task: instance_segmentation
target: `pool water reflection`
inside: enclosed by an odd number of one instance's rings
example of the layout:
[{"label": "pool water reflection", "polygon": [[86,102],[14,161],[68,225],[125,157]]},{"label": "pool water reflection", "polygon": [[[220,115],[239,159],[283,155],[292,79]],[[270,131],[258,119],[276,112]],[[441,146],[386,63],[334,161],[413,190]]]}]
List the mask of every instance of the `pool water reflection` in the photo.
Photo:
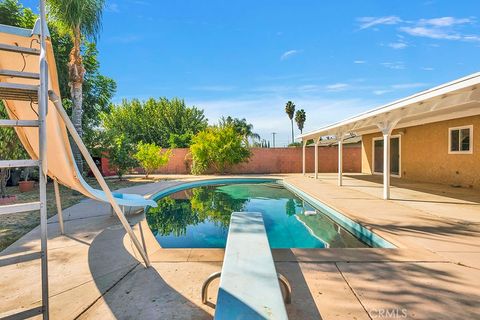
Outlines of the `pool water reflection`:
[{"label": "pool water reflection", "polygon": [[262,212],[270,245],[273,248],[338,248],[369,247],[340,226],[319,210],[313,207],[277,183],[240,183],[235,184],[202,186],[184,190],[171,194],[158,200],[158,207],[149,209],[147,213],[147,221],[152,231],[162,247],[167,248],[225,248],[231,212],[239,211]]}]

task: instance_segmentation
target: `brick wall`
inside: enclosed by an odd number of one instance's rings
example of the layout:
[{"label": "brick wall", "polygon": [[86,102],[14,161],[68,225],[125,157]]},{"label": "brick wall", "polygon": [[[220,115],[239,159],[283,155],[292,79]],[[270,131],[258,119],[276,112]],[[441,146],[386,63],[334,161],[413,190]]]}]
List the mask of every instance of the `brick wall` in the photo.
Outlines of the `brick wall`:
[{"label": "brick wall", "polygon": [[[252,148],[252,156],[248,163],[244,163],[236,166],[229,171],[232,173],[258,174],[265,173],[302,173],[302,147],[299,148]],[[172,150],[172,156],[167,166],[160,169],[155,172],[161,174],[188,174],[189,172],[187,155],[189,150],[184,148]],[[361,144],[350,144],[344,146],[343,155],[343,164],[344,172],[361,172]],[[336,172],[338,167],[338,150],[336,146],[319,148],[319,172]],[[314,147],[307,147],[306,152],[306,168],[307,172],[314,172]],[[102,158],[102,171],[105,176],[116,174],[108,165],[108,159]],[[140,173],[143,170],[139,168],[133,171]]]}]

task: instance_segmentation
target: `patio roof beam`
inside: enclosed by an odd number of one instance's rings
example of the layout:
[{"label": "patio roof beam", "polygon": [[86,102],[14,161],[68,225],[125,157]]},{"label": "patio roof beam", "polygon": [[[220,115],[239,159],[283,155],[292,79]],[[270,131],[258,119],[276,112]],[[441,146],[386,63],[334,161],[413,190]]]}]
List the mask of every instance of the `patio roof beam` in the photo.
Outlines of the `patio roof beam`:
[{"label": "patio roof beam", "polygon": [[307,141],[309,140],[303,140],[302,143],[302,172],[305,177],[306,171],[306,149]]},{"label": "patio roof beam", "polygon": [[344,133],[339,133],[341,134],[337,135],[338,149],[338,186],[342,186],[343,184],[343,145]]},{"label": "patio roof beam", "polygon": [[319,168],[318,161],[319,161],[318,156],[318,148],[320,140],[320,137],[318,137],[315,141],[314,147],[315,149],[315,170],[314,175],[315,179],[318,179],[318,172]]},{"label": "patio roof beam", "polygon": [[393,120],[387,120],[377,123],[378,128],[379,128],[383,135],[383,199],[387,200],[390,199],[390,157],[391,153],[390,142],[391,133],[397,124],[400,120],[400,118]]}]

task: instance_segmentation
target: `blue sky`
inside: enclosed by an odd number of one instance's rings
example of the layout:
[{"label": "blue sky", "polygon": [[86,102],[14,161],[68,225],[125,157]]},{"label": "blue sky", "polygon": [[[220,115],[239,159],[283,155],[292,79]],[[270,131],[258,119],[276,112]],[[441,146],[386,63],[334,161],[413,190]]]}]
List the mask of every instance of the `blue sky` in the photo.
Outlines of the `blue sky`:
[{"label": "blue sky", "polygon": [[[102,31],[98,45],[103,73],[115,79],[119,85],[115,100],[166,96],[184,98],[188,104],[203,108],[212,124],[222,115],[245,117],[264,138],[271,138],[271,132],[277,132],[277,144],[286,144],[289,139],[289,121],[284,112],[285,101],[292,100],[307,113],[306,132],[373,107],[457,78],[478,71],[480,66],[480,3],[476,0],[452,1],[448,0],[332,1],[297,0],[187,1],[107,0]],[[27,6],[37,3],[31,0],[22,2]]]}]

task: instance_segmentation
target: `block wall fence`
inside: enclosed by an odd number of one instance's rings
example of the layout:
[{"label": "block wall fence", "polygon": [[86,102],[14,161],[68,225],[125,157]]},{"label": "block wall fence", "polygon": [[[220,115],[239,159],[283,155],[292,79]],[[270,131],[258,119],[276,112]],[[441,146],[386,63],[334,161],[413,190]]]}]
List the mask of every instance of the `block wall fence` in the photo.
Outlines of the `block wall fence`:
[{"label": "block wall fence", "polygon": [[[302,173],[302,147],[294,148],[251,148],[252,156],[249,162],[237,165],[230,169],[228,173],[241,174],[293,173]],[[168,165],[155,171],[158,174],[190,174],[189,148],[177,148],[172,150],[172,155]],[[345,173],[357,173],[361,172],[362,164],[361,144],[351,144],[349,145],[344,145],[343,156],[343,169]],[[319,147],[319,172],[337,172],[338,168],[338,151],[337,146],[331,146],[329,147]],[[307,172],[314,172],[314,147],[306,147],[306,168]],[[106,176],[115,175],[115,171],[109,166],[108,159],[102,157],[101,162],[102,173]],[[142,168],[137,168],[132,171],[138,173],[143,173]]]}]

